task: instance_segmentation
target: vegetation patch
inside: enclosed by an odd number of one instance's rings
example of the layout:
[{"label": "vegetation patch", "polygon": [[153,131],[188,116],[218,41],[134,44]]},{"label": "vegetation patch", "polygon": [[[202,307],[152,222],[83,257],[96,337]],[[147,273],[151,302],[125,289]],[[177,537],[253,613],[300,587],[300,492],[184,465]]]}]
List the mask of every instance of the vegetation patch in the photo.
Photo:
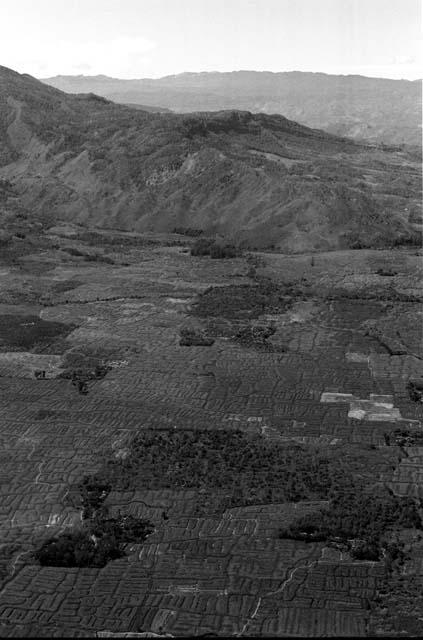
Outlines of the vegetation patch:
[{"label": "vegetation patch", "polygon": [[79,249],[75,247],[70,246],[68,247],[63,247],[62,250],[63,251],[74,257],[83,257],[87,254]]},{"label": "vegetation patch", "polygon": [[96,518],[78,530],[65,532],[46,541],[35,551],[35,557],[42,566],[71,567],[103,567],[109,562],[125,556],[124,545],[128,543],[142,543],[154,530],[154,526],[148,521],[135,518],[129,515],[120,515],[115,518]]},{"label": "vegetation patch", "polygon": [[400,429],[395,429],[393,432],[384,434],[385,442],[387,446],[397,446],[401,448],[409,447],[417,445],[418,446],[423,446],[423,431],[416,430]]},{"label": "vegetation patch", "polygon": [[[31,255],[39,254],[44,251],[48,251],[53,248],[52,243],[48,238],[32,230],[27,230],[26,234],[22,232],[16,232],[11,229],[10,232],[4,230],[0,235],[0,264],[9,265],[19,264],[21,260]],[[38,261],[32,263],[31,268],[44,269],[38,255]]]},{"label": "vegetation patch", "polygon": [[217,242],[214,240],[206,238],[200,238],[191,246],[191,256],[209,256],[214,259],[223,259],[240,257],[242,254],[242,250],[234,245]]},{"label": "vegetation patch", "polygon": [[85,520],[98,516],[99,511],[104,509],[103,504],[112,487],[110,483],[101,479],[96,476],[85,476],[78,487],[79,495],[83,510],[82,515]]},{"label": "vegetation patch", "polygon": [[88,394],[88,382],[104,379],[113,367],[108,363],[108,359],[102,354],[95,353],[88,350],[87,352],[75,351],[71,350],[66,353],[63,360],[64,370],[60,373],[59,377],[64,379],[71,380],[73,385],[78,388],[78,391],[83,394]]},{"label": "vegetation patch", "polygon": [[240,431],[177,431],[173,430],[157,431],[148,430],[137,434],[132,442],[129,455],[124,459],[117,461],[113,458],[106,462],[94,481],[99,488],[98,493],[90,493],[97,502],[105,486],[112,486],[115,491],[168,488],[177,489],[198,489],[197,506],[207,512],[221,511],[230,507],[293,501],[327,499],[338,487],[347,487],[350,481],[341,464],[315,450],[308,450],[298,445],[287,445],[268,441],[258,436],[252,437]]},{"label": "vegetation patch", "polygon": [[193,304],[191,312],[195,315],[202,317],[215,316],[225,317],[231,319],[256,318],[264,314],[277,314],[286,312],[297,299],[306,299],[306,291],[303,283],[298,284],[290,283],[279,285],[266,280],[253,285],[233,285],[221,287],[211,287],[198,296],[197,301]]},{"label": "vegetation patch", "polygon": [[215,240],[208,238],[201,238],[194,242],[191,248],[191,256],[203,256],[210,255],[210,250]]},{"label": "vegetation patch", "polygon": [[186,328],[180,331],[180,339],[179,346],[204,346],[208,347],[213,345],[215,341],[214,339],[205,335],[201,332]]},{"label": "vegetation patch", "polygon": [[399,273],[398,272],[390,268],[379,268],[376,272],[376,274],[381,276],[388,277],[393,277],[397,275]]},{"label": "vegetation patch", "polygon": [[44,320],[36,316],[10,315],[0,315],[0,349],[4,350],[21,351],[28,351],[36,349],[44,349],[55,342],[59,338],[63,338],[70,334],[77,326],[53,321]]},{"label": "vegetation patch", "polygon": [[[330,501],[329,507],[318,512],[305,515],[288,527],[281,529],[279,537],[300,540],[304,542],[334,542],[346,545],[351,554],[355,559],[376,561],[384,557],[388,544],[386,539],[389,532],[396,529],[407,528],[422,529],[422,521],[415,501],[410,498],[399,498],[386,491],[380,495],[369,495],[365,493],[358,487],[352,486],[348,492],[338,490],[335,495]],[[392,547],[391,552],[396,553]]]},{"label": "vegetation patch", "polygon": [[73,290],[84,284],[84,283],[79,281],[73,280],[67,280],[69,281],[64,281],[55,283],[52,288],[52,292],[55,294],[58,294]]},{"label": "vegetation patch", "polygon": [[58,376],[61,378],[72,380],[72,385],[75,386],[80,394],[84,395],[88,395],[88,382],[103,379],[111,369],[111,366],[97,364],[95,367],[90,368],[72,369],[67,369]]},{"label": "vegetation patch", "polygon": [[96,477],[90,478],[85,477],[79,486],[80,497],[83,507],[83,524],[79,529],[66,531],[45,541],[35,552],[35,557],[42,566],[71,567],[104,567],[108,562],[125,556],[125,544],[130,543],[142,543],[154,530],[154,526],[151,522],[128,515],[120,514],[116,517],[109,517],[108,510],[103,503],[112,487],[108,484],[99,482]]},{"label": "vegetation patch", "polygon": [[127,235],[123,236],[98,233],[98,232],[88,230],[80,233],[76,236],[76,240],[86,243],[91,246],[110,246],[118,248],[129,247],[141,247],[157,245],[158,241],[152,239],[135,236],[131,236]]},{"label": "vegetation patch", "polygon": [[115,264],[114,260],[110,257],[97,252],[93,253],[88,253],[81,250],[75,247],[64,247],[62,250],[70,255],[74,257],[81,257],[87,262],[99,262],[107,264]]},{"label": "vegetation patch", "polygon": [[42,566],[69,567],[84,567],[88,568],[103,567],[111,560],[117,559],[123,556],[124,554],[119,545],[114,543],[114,541],[104,537],[97,540],[88,530],[83,529],[76,531],[69,531],[46,541],[35,553],[35,557]]},{"label": "vegetation patch", "polygon": [[397,335],[384,332],[381,328],[378,327],[374,321],[368,321],[365,326],[364,335],[368,336],[376,340],[391,356],[398,355],[407,355],[407,349],[400,340]]},{"label": "vegetation patch", "polygon": [[49,409],[45,409],[41,408],[34,413],[33,419],[37,421],[50,419],[51,418],[55,418],[57,415],[57,411]]},{"label": "vegetation patch", "polygon": [[414,402],[423,402],[423,379],[410,379],[407,383],[406,387],[410,399]]},{"label": "vegetation patch", "polygon": [[224,244],[214,243],[210,248],[210,257],[213,259],[230,259],[242,256],[242,252],[239,248],[232,244]]},{"label": "vegetation patch", "polygon": [[180,235],[184,235],[190,237],[198,237],[202,235],[204,233],[202,229],[193,228],[189,227],[176,227],[173,229],[173,233]]},{"label": "vegetation patch", "polygon": [[276,328],[272,325],[262,326],[248,325],[239,329],[233,340],[243,346],[255,348],[261,350],[270,351],[281,350],[286,351],[286,347],[275,346],[267,341],[276,333]]},{"label": "vegetation patch", "polygon": [[115,264],[115,261],[109,256],[104,255],[99,253],[88,253],[84,255],[84,260],[87,262],[98,262],[106,264],[111,264],[111,265]]}]

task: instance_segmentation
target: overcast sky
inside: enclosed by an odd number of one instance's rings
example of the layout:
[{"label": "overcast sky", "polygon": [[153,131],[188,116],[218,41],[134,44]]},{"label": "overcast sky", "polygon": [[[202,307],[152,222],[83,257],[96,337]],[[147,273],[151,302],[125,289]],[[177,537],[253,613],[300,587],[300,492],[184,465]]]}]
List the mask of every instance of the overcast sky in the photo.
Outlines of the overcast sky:
[{"label": "overcast sky", "polygon": [[281,71],[297,70],[414,79],[422,76],[422,33],[421,0],[0,0],[0,64],[41,78],[59,74],[103,74],[123,78],[159,77],[186,71],[228,71],[242,69]]}]

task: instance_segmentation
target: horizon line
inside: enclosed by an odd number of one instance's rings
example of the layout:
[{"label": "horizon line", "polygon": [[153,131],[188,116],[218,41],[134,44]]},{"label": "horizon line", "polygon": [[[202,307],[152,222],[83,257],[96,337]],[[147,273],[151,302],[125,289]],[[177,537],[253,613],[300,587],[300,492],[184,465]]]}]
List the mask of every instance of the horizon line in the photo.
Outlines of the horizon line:
[{"label": "horizon line", "polygon": [[[233,69],[235,70],[221,71],[214,70],[210,71],[183,71],[173,74],[168,74],[158,77],[121,77],[111,76],[102,73],[98,74],[59,74],[41,77],[37,76],[32,76],[41,81],[62,77],[63,78],[106,78],[111,80],[124,81],[154,81],[186,75],[200,75],[245,73],[268,74],[276,75],[287,74],[309,74],[342,77],[353,77],[366,78],[376,80],[384,80],[414,82],[422,81],[422,77],[418,77],[413,79],[405,78],[398,78],[375,76],[371,76],[355,73],[331,73],[323,71],[304,71],[300,70],[278,71],[247,69]],[[32,75],[30,74],[21,74],[24,75]]]}]

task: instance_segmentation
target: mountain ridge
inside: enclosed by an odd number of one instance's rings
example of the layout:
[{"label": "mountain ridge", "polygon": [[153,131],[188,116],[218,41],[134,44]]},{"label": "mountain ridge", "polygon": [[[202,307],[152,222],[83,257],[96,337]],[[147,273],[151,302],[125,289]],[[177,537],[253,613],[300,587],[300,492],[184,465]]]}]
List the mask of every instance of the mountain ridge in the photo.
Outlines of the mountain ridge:
[{"label": "mountain ridge", "polygon": [[213,111],[236,109],[267,113],[278,113],[312,128],[320,128],[337,135],[390,144],[406,144],[419,145],[421,141],[421,80],[399,80],[353,75],[334,75],[317,72],[266,72],[240,70],[231,72],[187,72],[156,79],[117,79],[106,76],[60,76],[42,80],[47,84],[71,93],[93,91],[119,103],[137,103],[166,108],[178,112]]},{"label": "mountain ridge", "polygon": [[170,231],[176,227],[195,227],[212,234],[219,233],[251,246],[275,246],[287,252],[328,249],[366,245],[384,246],[413,241],[419,228],[420,212],[419,160],[403,148],[389,150],[362,144],[296,123],[282,116],[238,111],[186,114],[151,113],[117,104],[93,94],[69,95],[29,77],[0,67],[0,151],[0,179],[8,181],[28,215],[41,216],[47,224],[62,220],[90,225],[141,231]]}]

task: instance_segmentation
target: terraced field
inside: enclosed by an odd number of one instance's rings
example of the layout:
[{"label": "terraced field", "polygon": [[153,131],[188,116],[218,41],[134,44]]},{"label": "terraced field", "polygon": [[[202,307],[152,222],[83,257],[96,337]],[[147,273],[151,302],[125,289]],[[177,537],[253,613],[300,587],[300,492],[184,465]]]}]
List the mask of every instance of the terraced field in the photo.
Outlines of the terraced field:
[{"label": "terraced field", "polygon": [[[305,540],[281,537],[280,532],[308,515],[330,508],[352,486],[377,500],[413,498],[420,514],[423,448],[414,435],[422,430],[422,403],[411,398],[406,383],[423,377],[421,333],[422,261],[415,249],[349,251],[291,257],[271,252],[221,260],[191,256],[183,238],[174,235],[82,234],[79,228],[53,228],[43,236],[42,245],[0,258],[0,506],[0,637],[105,636],[149,632],[161,635],[308,636],[362,636],[422,632],[423,541],[419,523],[387,526],[377,560],[356,558],[352,540]],[[40,566],[35,553],[50,538],[91,526],[81,491],[82,481],[107,485],[100,493],[90,490],[91,518],[128,516],[149,521],[155,529],[145,540],[125,543],[121,556],[101,566]],[[183,329],[212,338],[203,346],[180,345]],[[394,434],[399,429],[407,435],[400,442]]]}]

